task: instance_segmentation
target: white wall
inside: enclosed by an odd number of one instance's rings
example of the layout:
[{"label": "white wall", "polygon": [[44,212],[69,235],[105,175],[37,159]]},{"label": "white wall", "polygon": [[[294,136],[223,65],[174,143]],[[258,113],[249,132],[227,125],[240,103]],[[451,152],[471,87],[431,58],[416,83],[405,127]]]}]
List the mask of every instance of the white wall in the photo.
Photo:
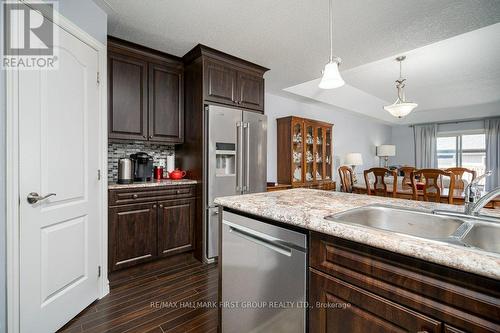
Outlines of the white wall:
[{"label": "white wall", "polygon": [[60,13],[65,17],[102,43],[106,45],[107,35],[107,14],[95,3],[91,0],[59,0],[58,3]]},{"label": "white wall", "polygon": [[390,126],[377,122],[336,107],[317,102],[301,100],[266,93],[265,98],[265,113],[268,117],[268,125],[267,178],[269,182],[275,182],[277,178],[277,128],[276,119],[292,115],[324,121],[334,124],[333,136],[334,160],[335,158],[334,173],[336,179],[337,177],[337,169],[343,162],[345,155],[350,152],[360,152],[363,156],[364,165],[357,168],[357,172],[362,171],[363,169],[379,165],[379,159],[375,155],[375,148],[377,145],[390,143],[391,137],[391,130]]},{"label": "white wall", "polygon": [[401,126],[392,126],[391,144],[396,145],[396,157],[389,157],[389,165],[404,165],[415,166],[415,157],[414,136],[413,129],[407,125]]},{"label": "white wall", "polygon": [[470,121],[464,122],[450,123],[442,124],[438,125],[438,133],[455,132],[465,133],[469,131],[474,131],[483,130],[485,129],[485,125],[484,120],[478,120],[476,121]]},{"label": "white wall", "polygon": [[[5,151],[5,117],[6,113],[5,94],[5,72],[0,69],[0,332],[6,332],[6,258],[5,256],[6,232],[5,189],[6,172],[5,163],[6,158]],[[107,31],[107,14],[91,0],[59,0],[59,10],[61,14],[84,30],[102,43],[106,45]],[[0,25],[0,43],[3,49],[3,19]],[[3,18],[3,6],[0,6],[0,17]]]}]

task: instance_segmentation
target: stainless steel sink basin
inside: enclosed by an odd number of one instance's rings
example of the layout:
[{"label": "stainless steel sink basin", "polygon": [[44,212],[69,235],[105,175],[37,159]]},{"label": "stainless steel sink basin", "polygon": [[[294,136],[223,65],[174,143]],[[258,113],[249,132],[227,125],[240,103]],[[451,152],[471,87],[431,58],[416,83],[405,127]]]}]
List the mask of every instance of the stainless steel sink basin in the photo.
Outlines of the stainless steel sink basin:
[{"label": "stainless steel sink basin", "polygon": [[491,252],[500,253],[500,225],[498,225],[487,223],[475,223],[471,229],[463,236],[462,241],[464,244],[478,248],[487,251]]},{"label": "stainless steel sink basin", "polygon": [[452,236],[465,221],[456,217],[442,216],[414,211],[382,206],[366,206],[326,217],[327,220],[348,224],[353,224],[375,228],[430,239],[442,239]]}]

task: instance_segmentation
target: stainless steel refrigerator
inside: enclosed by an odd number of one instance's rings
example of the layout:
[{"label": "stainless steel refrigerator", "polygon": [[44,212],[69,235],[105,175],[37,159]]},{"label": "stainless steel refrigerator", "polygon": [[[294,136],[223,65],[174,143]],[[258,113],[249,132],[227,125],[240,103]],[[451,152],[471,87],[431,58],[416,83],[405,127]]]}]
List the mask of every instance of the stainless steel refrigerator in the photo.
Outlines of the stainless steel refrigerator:
[{"label": "stainless steel refrigerator", "polygon": [[205,113],[206,145],[205,149],[206,177],[206,197],[204,220],[204,237],[205,241],[204,252],[205,259],[209,261],[218,256],[218,211],[213,201],[217,197],[262,192],[266,191],[267,147],[267,116],[258,113],[225,107],[211,105],[206,107]]}]

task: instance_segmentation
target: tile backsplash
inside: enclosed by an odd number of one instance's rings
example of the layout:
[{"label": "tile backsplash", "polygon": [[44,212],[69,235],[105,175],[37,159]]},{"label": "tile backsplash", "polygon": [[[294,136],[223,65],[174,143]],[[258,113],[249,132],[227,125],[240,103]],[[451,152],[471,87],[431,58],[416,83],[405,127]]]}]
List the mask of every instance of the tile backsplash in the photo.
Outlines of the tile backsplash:
[{"label": "tile backsplash", "polygon": [[159,159],[166,159],[167,156],[175,154],[175,145],[154,144],[154,143],[136,141],[127,143],[117,142],[108,142],[108,181],[113,182],[117,181],[118,175],[118,162],[119,158],[138,152],[145,152],[152,156],[154,160],[154,166]]}]

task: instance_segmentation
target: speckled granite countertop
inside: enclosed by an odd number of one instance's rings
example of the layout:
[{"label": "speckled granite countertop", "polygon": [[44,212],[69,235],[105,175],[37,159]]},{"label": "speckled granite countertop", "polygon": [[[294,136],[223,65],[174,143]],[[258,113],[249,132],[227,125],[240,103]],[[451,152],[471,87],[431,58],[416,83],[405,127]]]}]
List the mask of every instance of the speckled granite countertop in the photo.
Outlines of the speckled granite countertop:
[{"label": "speckled granite countertop", "polygon": [[[324,217],[358,207],[375,204],[381,204],[430,212],[436,209],[454,210],[458,212],[463,210],[463,206],[457,206],[451,205],[381,197],[306,189],[294,189],[290,190],[217,198],[214,203],[225,207],[311,230],[331,235],[410,256],[450,267],[500,280],[500,255],[482,251],[471,248],[376,229],[325,220]],[[482,213],[500,218],[500,212],[492,210],[483,210]]]},{"label": "speckled granite countertop", "polygon": [[156,180],[145,182],[135,182],[131,184],[119,184],[112,182],[108,184],[108,189],[112,189],[141,188],[149,187],[170,186],[189,185],[199,183],[195,180],[185,179],[177,180],[164,179],[160,180]]}]

